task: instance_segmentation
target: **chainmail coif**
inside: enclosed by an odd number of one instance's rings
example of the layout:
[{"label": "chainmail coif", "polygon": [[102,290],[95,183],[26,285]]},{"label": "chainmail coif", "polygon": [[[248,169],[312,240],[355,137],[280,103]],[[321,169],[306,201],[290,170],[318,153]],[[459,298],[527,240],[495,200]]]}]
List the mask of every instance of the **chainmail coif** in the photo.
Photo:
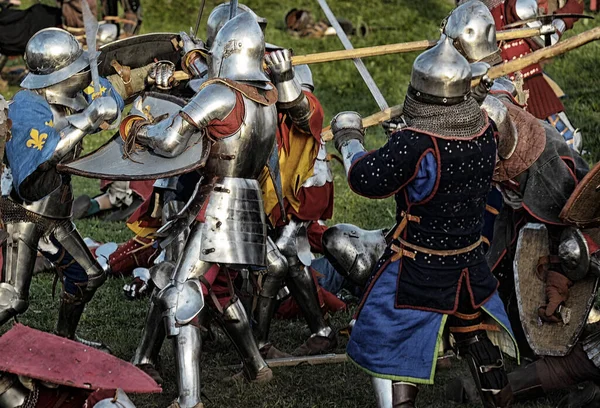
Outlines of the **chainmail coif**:
[{"label": "chainmail coif", "polygon": [[405,120],[408,126],[414,128],[443,136],[452,137],[470,137],[481,132],[488,124],[484,115],[476,101],[471,96],[463,102],[452,105],[437,105],[420,102],[406,94],[403,110]]}]

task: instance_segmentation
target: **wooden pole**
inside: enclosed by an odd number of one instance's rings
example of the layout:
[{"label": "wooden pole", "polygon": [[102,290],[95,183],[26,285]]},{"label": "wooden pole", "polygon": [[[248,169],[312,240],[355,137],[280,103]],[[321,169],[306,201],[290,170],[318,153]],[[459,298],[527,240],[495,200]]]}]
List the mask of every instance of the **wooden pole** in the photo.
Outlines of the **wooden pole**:
[{"label": "wooden pole", "polygon": [[[385,121],[389,120],[393,118],[401,115],[403,110],[403,105],[397,105],[388,108],[382,111],[378,112],[363,119],[363,127],[366,128],[378,125]],[[326,142],[331,140],[333,136],[329,126],[325,127],[321,134],[321,138]]]},{"label": "wooden pole", "polygon": [[[292,61],[293,65],[313,64],[322,63],[359,58],[365,58],[391,54],[412,52],[425,50],[434,46],[438,42],[435,40],[422,40],[410,42],[359,48],[351,50],[343,50],[303,55],[292,56]],[[535,28],[527,28],[523,29],[514,29],[501,31],[497,32],[497,41],[507,41],[516,39],[533,37],[539,35],[539,29]],[[177,71],[174,75],[175,79],[179,81],[183,81],[189,79],[188,75],[181,71]]]},{"label": "wooden pole", "polygon": [[[523,57],[491,67],[487,75],[492,79],[501,77],[524,68],[530,65],[538,63],[544,60],[553,58],[575,49],[593,41],[600,39],[600,27],[596,27],[560,42],[554,45],[540,49]],[[480,83],[478,78],[472,82],[472,87]]]}]

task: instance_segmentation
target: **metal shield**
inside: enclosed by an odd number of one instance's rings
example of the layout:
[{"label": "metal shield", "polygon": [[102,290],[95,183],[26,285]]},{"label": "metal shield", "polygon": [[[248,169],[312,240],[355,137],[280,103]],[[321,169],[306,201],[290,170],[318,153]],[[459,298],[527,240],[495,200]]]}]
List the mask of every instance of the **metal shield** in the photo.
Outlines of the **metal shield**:
[{"label": "metal shield", "polygon": [[14,374],[69,387],[93,390],[103,389],[110,390],[120,388],[129,393],[157,393],[162,391],[155,381],[141,370],[129,363],[111,355],[74,341],[27,327],[17,323],[13,328],[0,337],[0,370]]},{"label": "metal shield", "polygon": [[578,184],[571,195],[561,212],[560,217],[564,222],[577,225],[581,228],[600,227],[600,163],[597,163]]},{"label": "metal shield", "polygon": [[[170,158],[157,155],[149,150],[139,150],[127,157],[124,156],[124,142],[118,132],[111,140],[94,152],[70,162],[58,164],[57,168],[61,172],[91,178],[96,178],[110,180],[145,180],[170,177],[185,173],[203,167],[208,157],[209,146],[205,138],[201,137],[199,142],[191,146],[179,156]],[[177,114],[186,101],[180,98],[165,94],[149,92],[136,99],[131,110],[130,114],[143,116],[151,120],[165,114]]]},{"label": "metal shield", "polygon": [[100,47],[99,51],[101,52],[99,59],[100,62],[98,67],[100,76],[104,77],[117,73],[111,65],[113,60],[124,66],[128,66],[133,69],[145,66],[157,60],[168,60],[177,64],[181,58],[180,52],[175,45],[179,40],[178,34],[172,33],[152,33],[150,34],[138,35],[115,41]]},{"label": "metal shield", "polygon": [[[575,283],[569,290],[569,298],[564,305],[571,310],[571,317],[568,324],[542,322],[538,315],[538,308],[546,303],[545,282],[538,278],[537,267],[540,257],[549,256],[549,237],[545,224],[529,223],[520,230],[514,262],[514,269],[515,287],[521,321],[527,341],[536,355],[561,356],[568,354],[577,341],[584,327],[593,304],[597,283],[597,278],[589,276]],[[599,235],[597,230],[586,232]]]}]

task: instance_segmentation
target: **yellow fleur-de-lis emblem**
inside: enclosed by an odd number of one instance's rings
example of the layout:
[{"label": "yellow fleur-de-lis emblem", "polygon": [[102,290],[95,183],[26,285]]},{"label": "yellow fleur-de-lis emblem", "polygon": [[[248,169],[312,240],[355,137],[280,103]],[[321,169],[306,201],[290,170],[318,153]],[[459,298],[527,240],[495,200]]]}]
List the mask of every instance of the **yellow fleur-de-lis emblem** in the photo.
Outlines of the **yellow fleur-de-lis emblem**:
[{"label": "yellow fleur-de-lis emblem", "polygon": [[94,89],[94,83],[92,82],[89,86],[84,89],[84,91],[87,95],[91,95],[91,99],[95,99],[100,96],[101,96],[105,93],[107,89],[103,86],[101,84],[100,88],[100,92],[96,93]]},{"label": "yellow fleur-de-lis emblem", "polygon": [[37,129],[32,129],[30,132],[30,139],[26,141],[26,146],[30,148],[36,148],[41,151],[43,147],[48,136],[46,133],[42,133],[41,135]]},{"label": "yellow fleur-de-lis emblem", "polygon": [[43,123],[47,126],[52,127],[54,126],[53,121],[54,120],[50,120],[50,121]]}]

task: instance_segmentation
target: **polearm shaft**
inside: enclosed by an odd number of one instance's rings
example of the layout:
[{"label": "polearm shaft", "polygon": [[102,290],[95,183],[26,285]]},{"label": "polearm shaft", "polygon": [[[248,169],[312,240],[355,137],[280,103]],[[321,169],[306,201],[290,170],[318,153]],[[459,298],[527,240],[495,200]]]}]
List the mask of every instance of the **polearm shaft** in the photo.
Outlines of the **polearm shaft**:
[{"label": "polearm shaft", "polygon": [[[543,48],[525,56],[490,68],[487,75],[493,79],[501,77],[510,73],[515,72],[535,63],[558,56],[582,46],[586,44],[600,39],[600,27],[596,27],[551,46]],[[391,107],[384,111],[376,113],[367,117],[363,118],[363,126],[366,128],[380,124],[385,121],[402,114],[402,105],[397,105]],[[321,133],[322,140],[326,141],[332,140],[333,136],[328,126]],[[479,79],[472,81],[472,86],[477,86]]]},{"label": "polearm shaft", "polygon": [[[488,72],[488,76],[493,79],[498,78],[544,60],[550,59],[580,47],[586,44],[600,39],[600,27],[595,28],[569,38],[554,45],[540,49],[523,57],[492,67]],[[472,81],[472,86],[479,84],[479,79]]]},{"label": "polearm shaft", "polygon": [[[434,46],[438,42],[435,40],[422,40],[410,42],[358,48],[350,50],[343,50],[302,55],[292,56],[292,65],[313,64],[331,62],[351,59],[356,58],[365,58],[391,54],[412,52],[425,50]],[[528,38],[540,35],[539,28],[527,28],[525,29],[514,29],[501,31],[497,32],[497,41],[506,41],[523,38]],[[175,73],[175,79],[181,81],[189,79],[189,76],[180,70]]]},{"label": "polearm shaft", "polygon": [[[355,58],[364,58],[391,54],[421,51],[431,48],[437,44],[437,40],[422,40],[410,42],[384,45],[360,48],[356,49],[317,53],[313,54],[292,56],[292,65],[312,64],[330,62]],[[497,32],[497,41],[507,41],[517,39],[533,37],[541,34],[539,28],[528,28],[526,29],[517,29],[501,31]]]},{"label": "polearm shaft", "polygon": [[[383,110],[389,107],[385,99],[376,84],[363,62],[358,58],[353,58],[353,61],[361,76],[375,100],[380,109]],[[329,7],[326,0],[318,0],[318,2],[330,23],[335,30],[338,37],[346,50],[351,50],[354,48],[340,25],[337,19]]]}]

